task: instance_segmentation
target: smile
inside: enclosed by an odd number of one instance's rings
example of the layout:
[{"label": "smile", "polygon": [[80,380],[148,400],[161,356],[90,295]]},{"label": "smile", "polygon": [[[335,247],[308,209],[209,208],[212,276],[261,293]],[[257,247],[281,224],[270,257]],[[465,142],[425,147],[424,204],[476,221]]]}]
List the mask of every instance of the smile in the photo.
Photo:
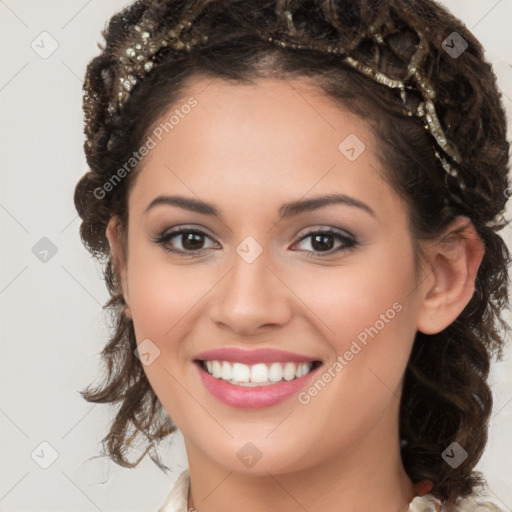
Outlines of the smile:
[{"label": "smile", "polygon": [[207,351],[196,355],[193,360],[198,372],[201,383],[211,396],[228,406],[241,409],[253,409],[271,407],[296,395],[312,381],[322,365],[322,361],[309,356],[267,348],[247,350],[236,347],[225,347]]},{"label": "smile", "polygon": [[308,374],[321,363],[317,362],[303,363],[289,362],[259,363],[250,365],[239,362],[233,362],[214,360],[200,361],[202,368],[215,378],[220,379],[233,385],[251,387],[272,385],[279,382],[286,381],[291,381],[302,377]]}]

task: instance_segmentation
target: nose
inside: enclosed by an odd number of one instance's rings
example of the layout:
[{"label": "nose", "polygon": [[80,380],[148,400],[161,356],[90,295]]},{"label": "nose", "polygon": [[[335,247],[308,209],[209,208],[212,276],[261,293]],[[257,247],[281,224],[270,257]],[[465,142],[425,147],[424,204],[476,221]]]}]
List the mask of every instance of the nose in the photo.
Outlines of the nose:
[{"label": "nose", "polygon": [[260,335],[269,329],[284,326],[291,318],[293,309],[292,305],[293,294],[286,285],[282,276],[270,266],[270,260],[265,250],[256,260],[249,262],[235,252],[232,267],[216,288],[212,307],[210,313],[211,319],[221,328],[230,330],[239,336],[255,336]]}]

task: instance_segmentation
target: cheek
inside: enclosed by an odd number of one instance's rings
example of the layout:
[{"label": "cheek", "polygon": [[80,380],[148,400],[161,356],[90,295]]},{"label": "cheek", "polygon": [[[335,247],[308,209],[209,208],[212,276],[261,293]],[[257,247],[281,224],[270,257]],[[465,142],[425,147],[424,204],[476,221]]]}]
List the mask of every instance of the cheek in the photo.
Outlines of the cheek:
[{"label": "cheek", "polygon": [[336,376],[331,382],[332,400],[342,400],[347,408],[358,407],[358,400],[373,401],[378,409],[390,395],[390,390],[399,390],[399,386],[410,352],[416,329],[415,317],[416,297],[414,293],[416,282],[412,251],[404,251],[402,243],[400,252],[389,246],[379,252],[360,259],[357,263],[331,268],[319,268],[294,283],[293,290],[304,302],[310,318],[331,350],[327,367],[337,364],[333,371]]},{"label": "cheek", "polygon": [[329,447],[341,443],[355,442],[360,434],[373,425],[388,407],[396,407],[401,390],[402,377],[407,364],[415,333],[415,302],[414,293],[415,279],[412,255],[402,254],[392,258],[380,258],[380,264],[332,268],[322,273],[317,270],[313,275],[297,281],[293,290],[307,305],[308,314],[315,327],[314,334],[328,344],[332,350],[323,372],[318,376],[325,384],[314,382],[299,398],[300,405],[296,428],[300,428],[300,421],[307,417],[324,419],[325,428],[318,432],[317,446]]},{"label": "cheek", "polygon": [[[218,278],[211,276],[212,272],[202,278],[191,266],[181,266],[154,262],[148,265],[148,260],[141,255],[139,260],[134,256],[128,275],[130,290],[130,306],[137,343],[142,354],[144,346],[150,340],[151,350],[157,355],[151,363],[143,365],[143,369],[150,384],[163,406],[171,415],[173,422],[180,428],[186,427],[187,414],[196,404],[184,384],[183,363],[190,355],[190,348],[186,342],[193,329],[193,320],[197,310],[201,305],[201,301]],[[188,373],[196,370],[188,363],[185,368]]]},{"label": "cheek", "polygon": [[127,272],[129,302],[136,338],[138,345],[149,340],[155,347],[153,351],[159,355],[152,364],[143,367],[155,391],[179,387],[171,376],[179,369],[179,364],[186,356],[187,344],[180,343],[190,330],[190,319],[217,278],[210,272],[199,272],[194,266],[174,264],[168,261],[165,255],[146,247],[141,243],[134,243],[130,250]]},{"label": "cheek", "polygon": [[336,267],[319,267],[303,274],[300,279],[295,278],[293,289],[317,318],[317,322],[322,324],[326,338],[332,340],[332,345],[340,350],[347,349],[347,342],[353,339],[358,339],[364,344],[365,339],[371,336],[385,337],[386,332],[391,333],[405,327],[409,329],[414,325],[413,316],[414,291],[416,284],[412,255],[402,252],[396,255],[394,250],[390,249],[375,255],[369,255]]},{"label": "cheek", "polygon": [[198,270],[201,266],[188,263],[180,263],[177,257],[166,253],[164,249],[153,242],[147,240],[142,227],[133,222],[130,226],[132,228],[129,234],[129,255],[127,269],[127,280],[130,309],[132,313],[138,343],[143,337],[153,339],[157,343],[166,337],[170,340],[174,337],[173,332],[179,328],[193,307],[198,303],[208,290],[208,273]]},{"label": "cheek", "polygon": [[130,306],[138,342],[144,338],[150,338],[158,345],[165,344],[166,348],[175,340],[179,340],[181,333],[185,333],[184,329],[191,314],[214,284],[218,277],[207,271],[203,272],[191,266],[170,264],[169,262],[155,261],[151,263],[141,255],[138,260],[135,254],[128,272],[130,300]]}]

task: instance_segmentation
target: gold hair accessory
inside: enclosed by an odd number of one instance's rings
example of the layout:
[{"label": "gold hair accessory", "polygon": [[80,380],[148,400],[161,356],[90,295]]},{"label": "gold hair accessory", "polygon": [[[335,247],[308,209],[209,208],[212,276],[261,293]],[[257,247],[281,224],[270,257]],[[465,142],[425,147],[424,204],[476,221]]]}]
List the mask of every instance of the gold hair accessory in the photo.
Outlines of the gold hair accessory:
[{"label": "gold hair accessory", "polygon": [[[142,23],[134,27],[135,32],[139,35],[139,40],[125,50],[125,54],[119,58],[121,65],[120,73],[117,85],[114,90],[114,99],[109,103],[108,111],[112,115],[122,108],[126,102],[131,91],[138,81],[143,78],[153,69],[154,65],[153,58],[161,48],[168,47],[178,50],[188,51],[198,42],[194,37],[189,41],[183,41],[180,37],[181,32],[193,24],[190,20],[186,19],[181,22],[175,28],[170,30],[155,40],[151,38],[151,32],[154,26],[150,23]],[[202,38],[203,43],[207,42],[208,38],[205,34]]]},{"label": "gold hair accessory", "polygon": [[[407,73],[401,80],[393,79],[369,65],[353,58],[349,53],[366,37],[372,37],[380,46],[387,44],[381,32],[384,26],[383,17],[386,13],[382,12],[366,33],[360,32],[348,46],[332,45],[324,46],[311,40],[307,45],[284,40],[268,33],[258,32],[261,37],[276,45],[283,47],[321,51],[338,55],[342,61],[378,83],[393,89],[398,89],[406,115],[415,117],[422,121],[424,126],[431,134],[442,152],[458,164],[462,163],[462,158],[455,147],[447,138],[439,121],[433,101],[437,96],[430,82],[419,72],[426,57],[426,42],[423,34],[419,33],[420,40],[407,68]],[[121,111],[135,85],[143,79],[155,66],[154,59],[161,48],[169,47],[178,52],[187,52],[199,44],[209,42],[206,34],[200,38],[186,34],[196,16],[211,0],[205,0],[198,4],[194,12],[185,17],[177,26],[158,35],[154,33],[154,25],[150,22],[143,21],[134,27],[130,46],[123,50],[119,58],[119,68],[116,82],[113,86],[113,98],[108,107],[108,115],[113,116]],[[441,163],[447,175],[457,179],[461,190],[466,188],[456,168],[434,147],[435,156]],[[285,25],[279,30],[289,36],[295,36],[298,32],[293,22],[292,12],[285,10]],[[414,90],[419,92],[423,99],[414,111],[406,105],[407,94],[405,90]],[[90,114],[93,110],[91,99],[86,92],[84,99],[87,127],[90,120]],[[89,128],[85,128],[88,135],[93,131]],[[90,85],[86,82],[84,89],[88,90]]]}]

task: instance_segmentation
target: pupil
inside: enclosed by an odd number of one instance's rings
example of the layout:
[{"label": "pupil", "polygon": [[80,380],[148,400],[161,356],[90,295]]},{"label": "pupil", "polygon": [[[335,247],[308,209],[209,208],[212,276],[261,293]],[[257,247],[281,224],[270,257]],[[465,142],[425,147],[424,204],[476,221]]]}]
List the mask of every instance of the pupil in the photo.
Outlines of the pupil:
[{"label": "pupil", "polygon": [[[332,237],[331,235],[319,234],[321,235],[316,235],[313,237],[312,246],[313,246],[315,250],[330,250],[333,246],[333,242]],[[330,239],[330,243],[326,243],[325,241],[326,239]]]},{"label": "pupil", "polygon": [[[188,233],[185,237],[185,241],[182,240],[183,246],[186,249],[192,250],[196,250],[200,247],[203,242],[202,237],[204,236],[203,235],[195,233]],[[196,242],[196,245],[194,245],[194,242]]]}]

